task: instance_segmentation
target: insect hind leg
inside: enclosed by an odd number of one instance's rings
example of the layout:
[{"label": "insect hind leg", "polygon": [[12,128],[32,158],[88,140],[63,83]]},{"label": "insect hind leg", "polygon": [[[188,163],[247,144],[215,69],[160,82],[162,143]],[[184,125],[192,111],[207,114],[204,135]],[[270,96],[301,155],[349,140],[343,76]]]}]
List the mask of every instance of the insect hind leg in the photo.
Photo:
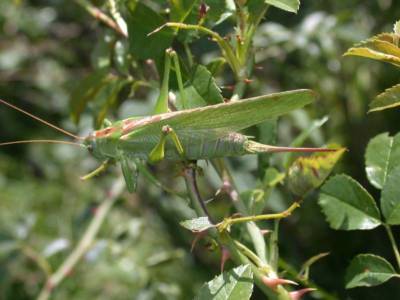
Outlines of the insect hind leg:
[{"label": "insect hind leg", "polygon": [[157,162],[165,158],[165,146],[167,138],[168,137],[172,138],[173,143],[181,157],[184,157],[184,150],[182,145],[177,134],[176,133],[169,125],[166,125],[162,127],[160,140],[159,141],[155,147],[154,147],[149,156],[149,161],[152,162]]}]

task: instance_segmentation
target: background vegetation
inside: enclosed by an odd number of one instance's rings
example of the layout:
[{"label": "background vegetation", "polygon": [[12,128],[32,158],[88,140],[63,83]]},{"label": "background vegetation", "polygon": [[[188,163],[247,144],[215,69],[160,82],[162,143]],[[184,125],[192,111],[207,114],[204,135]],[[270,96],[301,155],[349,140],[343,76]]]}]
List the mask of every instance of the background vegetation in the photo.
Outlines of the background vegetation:
[{"label": "background vegetation", "polygon": [[[392,25],[400,16],[400,4],[390,0],[368,1],[355,0],[341,1],[326,0],[322,1],[304,1],[297,16],[271,7],[255,34],[256,66],[245,96],[309,87],[320,95],[318,102],[281,120],[277,129],[278,144],[287,145],[315,120],[326,116],[330,119],[310,137],[317,144],[333,142],[345,145],[349,150],[336,170],[350,175],[364,185],[372,195],[378,195],[378,190],[368,184],[364,170],[364,153],[368,140],[379,133],[388,132],[393,135],[400,130],[397,110],[391,110],[376,114],[366,114],[370,100],[381,91],[398,83],[398,73],[394,67],[352,57],[343,58],[342,54],[355,43],[377,33],[392,30]],[[85,151],[62,145],[19,145],[0,148],[0,298],[5,299],[33,299],[38,295],[45,281],[45,273],[48,268],[56,269],[71,251],[109,190],[117,170],[111,169],[108,174],[83,183],[78,177],[97,165]],[[56,299],[190,299],[199,287],[219,273],[219,253],[207,251],[204,245],[190,252],[192,235],[180,226],[179,222],[191,214],[185,202],[162,191],[141,176],[138,194],[121,193],[114,207],[108,214],[94,245],[54,294]],[[32,113],[81,135],[90,132],[94,125],[93,116],[98,114],[104,104],[100,96],[82,115],[78,125],[72,122],[70,96],[80,82],[94,70],[112,63],[119,67],[118,72],[124,73],[127,45],[120,41],[111,57],[109,49],[114,42],[114,31],[101,25],[74,1],[58,0],[0,1],[0,95]],[[310,257],[323,252],[331,253],[311,268],[311,277],[317,285],[339,299],[393,299],[400,296],[400,288],[395,279],[376,288],[344,290],[344,272],[354,254],[371,251],[394,261],[384,229],[368,232],[335,231],[329,228],[317,203],[318,193],[312,193],[296,213],[281,224],[280,251],[287,263],[298,268]],[[109,115],[114,119],[150,113],[158,93],[157,64],[134,69],[152,80],[136,83],[134,91],[121,87],[120,96],[126,101],[111,104]],[[60,134],[6,107],[0,107],[0,131],[1,141],[43,137],[60,139]],[[239,189],[256,186],[258,162],[256,158],[240,158],[231,160]],[[211,62],[219,48],[205,37],[199,39],[187,33],[180,38],[192,40],[191,46],[195,59],[204,63]],[[180,168],[169,164],[162,164],[154,170],[163,183],[179,190],[183,184],[178,177]],[[201,192],[205,198],[212,197],[220,184],[213,174],[201,181]],[[277,192],[268,201],[268,211],[280,211],[287,206],[281,193]],[[228,98],[231,78],[223,72],[216,80]],[[229,215],[229,203],[225,198],[212,206],[221,216]],[[223,24],[217,29],[224,33],[233,26]],[[254,299],[263,299],[259,291],[254,294]],[[149,1],[156,7],[165,1]],[[92,1],[100,7],[103,1]],[[226,269],[234,265],[228,261]]]}]

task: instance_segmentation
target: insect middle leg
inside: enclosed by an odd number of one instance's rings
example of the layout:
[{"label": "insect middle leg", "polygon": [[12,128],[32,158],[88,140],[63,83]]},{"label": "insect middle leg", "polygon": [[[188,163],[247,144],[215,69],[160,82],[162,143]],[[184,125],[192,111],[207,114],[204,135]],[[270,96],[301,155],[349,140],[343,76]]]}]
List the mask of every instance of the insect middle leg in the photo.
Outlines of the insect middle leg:
[{"label": "insect middle leg", "polygon": [[162,128],[160,140],[150,153],[149,158],[150,162],[156,162],[162,160],[165,156],[165,145],[167,137],[171,138],[180,156],[184,157],[184,150],[182,145],[176,133],[169,125],[166,125],[162,127]]}]

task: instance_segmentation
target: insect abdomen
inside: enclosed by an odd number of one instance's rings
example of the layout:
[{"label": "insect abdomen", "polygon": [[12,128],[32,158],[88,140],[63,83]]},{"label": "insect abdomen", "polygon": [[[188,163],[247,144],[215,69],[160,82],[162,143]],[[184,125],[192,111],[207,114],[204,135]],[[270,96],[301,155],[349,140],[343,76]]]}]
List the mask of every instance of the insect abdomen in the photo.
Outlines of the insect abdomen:
[{"label": "insect abdomen", "polygon": [[[213,141],[209,141],[195,137],[179,137],[184,150],[184,158],[190,160],[209,159],[228,156],[237,156],[245,154],[244,144],[247,140],[246,136],[236,133],[232,133],[225,137]],[[180,160],[182,159],[177,152],[175,146],[169,141],[166,148],[165,159],[174,160]]]}]

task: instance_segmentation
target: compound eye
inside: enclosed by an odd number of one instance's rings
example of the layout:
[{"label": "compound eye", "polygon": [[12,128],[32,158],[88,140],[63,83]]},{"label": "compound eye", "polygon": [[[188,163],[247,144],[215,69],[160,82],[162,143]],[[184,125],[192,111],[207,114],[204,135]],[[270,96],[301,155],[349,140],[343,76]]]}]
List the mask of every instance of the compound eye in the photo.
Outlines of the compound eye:
[{"label": "compound eye", "polygon": [[89,144],[87,147],[87,150],[91,153],[93,153],[94,148],[93,145]]}]

